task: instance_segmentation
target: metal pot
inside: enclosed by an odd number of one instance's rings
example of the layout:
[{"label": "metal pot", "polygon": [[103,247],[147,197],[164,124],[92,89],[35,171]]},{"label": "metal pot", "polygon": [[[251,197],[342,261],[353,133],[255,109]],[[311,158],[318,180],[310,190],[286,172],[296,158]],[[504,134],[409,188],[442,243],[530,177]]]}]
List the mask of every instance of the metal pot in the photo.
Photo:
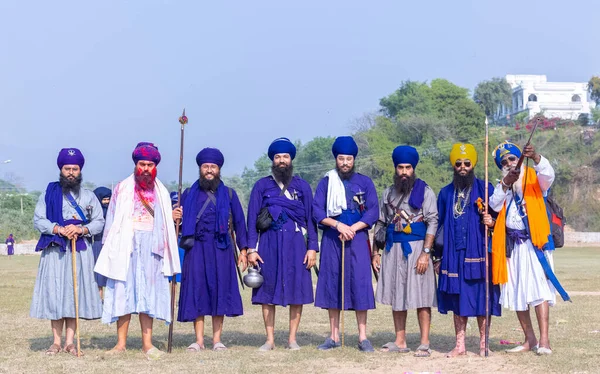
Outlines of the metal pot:
[{"label": "metal pot", "polygon": [[260,266],[257,265],[257,268],[251,267],[248,268],[248,274],[247,274],[243,277],[243,281],[245,285],[251,288],[258,288],[262,285],[264,281],[264,277],[260,274]]}]

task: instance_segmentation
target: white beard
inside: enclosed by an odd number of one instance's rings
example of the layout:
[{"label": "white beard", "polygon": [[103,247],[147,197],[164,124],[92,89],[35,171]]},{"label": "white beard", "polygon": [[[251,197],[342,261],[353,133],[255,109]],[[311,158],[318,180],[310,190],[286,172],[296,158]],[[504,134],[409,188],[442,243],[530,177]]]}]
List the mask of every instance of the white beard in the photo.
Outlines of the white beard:
[{"label": "white beard", "polygon": [[[521,171],[518,179],[513,185],[513,190],[519,197],[523,198],[523,181],[525,174],[526,167],[523,163],[521,166]],[[502,176],[504,177],[508,174],[511,169],[506,167],[505,166],[502,170]]]}]

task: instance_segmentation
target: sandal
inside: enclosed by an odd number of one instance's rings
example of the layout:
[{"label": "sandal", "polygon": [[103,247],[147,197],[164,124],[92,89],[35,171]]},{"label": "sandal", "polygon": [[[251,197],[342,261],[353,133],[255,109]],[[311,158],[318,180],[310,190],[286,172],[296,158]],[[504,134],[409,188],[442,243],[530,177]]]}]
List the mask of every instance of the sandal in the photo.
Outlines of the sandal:
[{"label": "sandal", "polygon": [[430,357],[432,352],[430,348],[429,349],[429,345],[421,344],[416,350],[414,356],[415,357]]},{"label": "sandal", "polygon": [[61,352],[61,348],[60,345],[54,344],[53,344],[45,351],[46,355],[54,355]]},{"label": "sandal", "polygon": [[[64,352],[68,353],[78,358],[77,349],[75,345],[76,344],[70,344],[64,347]],[[84,354],[81,350],[79,353],[79,357],[83,357],[84,355]]]},{"label": "sandal", "polygon": [[186,350],[189,352],[197,353],[205,349],[205,348],[202,344],[202,346],[195,342],[188,346]]},{"label": "sandal", "polygon": [[223,343],[219,342],[213,344],[213,351],[223,351],[228,349]]},{"label": "sandal", "polygon": [[383,345],[381,351],[383,352],[402,353],[407,353],[411,350],[407,347],[402,348],[396,345],[395,342],[390,342]]},{"label": "sandal", "polygon": [[149,351],[144,352],[145,356],[146,356],[147,360],[152,361],[159,360],[164,354],[164,352],[155,347],[153,347],[148,350]]}]

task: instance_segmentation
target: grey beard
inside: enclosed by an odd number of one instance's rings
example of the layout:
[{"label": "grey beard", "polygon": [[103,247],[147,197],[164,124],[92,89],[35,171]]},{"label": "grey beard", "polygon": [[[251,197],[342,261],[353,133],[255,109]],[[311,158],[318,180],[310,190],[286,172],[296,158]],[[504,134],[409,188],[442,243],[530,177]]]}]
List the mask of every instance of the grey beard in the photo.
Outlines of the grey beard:
[{"label": "grey beard", "polygon": [[409,193],[412,189],[414,185],[414,183],[416,179],[416,174],[414,171],[413,173],[408,179],[404,180],[396,173],[394,173],[394,187],[396,191],[399,195],[405,195]]},{"label": "grey beard", "polygon": [[62,189],[63,193],[74,192],[75,194],[79,194],[82,181],[82,174],[80,173],[78,177],[77,177],[72,181],[71,181],[60,173],[59,176],[59,183]]},{"label": "grey beard", "polygon": [[355,171],[355,167],[354,166],[347,172],[342,172],[336,165],[336,169],[340,178],[343,180],[348,180],[351,178]]},{"label": "grey beard", "polygon": [[288,167],[281,168],[275,165],[272,165],[272,173],[276,180],[284,184],[288,184],[293,176],[293,166],[291,163]]},{"label": "grey beard", "polygon": [[473,184],[475,178],[474,169],[471,169],[465,176],[461,176],[455,169],[454,172],[453,183],[455,190],[463,190],[467,188]]}]

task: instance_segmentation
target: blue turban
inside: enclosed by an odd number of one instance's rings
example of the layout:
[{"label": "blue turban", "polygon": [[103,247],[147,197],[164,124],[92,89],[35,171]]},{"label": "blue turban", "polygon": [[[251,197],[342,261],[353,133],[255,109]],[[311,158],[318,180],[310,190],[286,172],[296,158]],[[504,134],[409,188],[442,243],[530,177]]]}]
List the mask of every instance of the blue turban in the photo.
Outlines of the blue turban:
[{"label": "blue turban", "polygon": [[142,160],[154,162],[157,166],[161,160],[161,156],[157,147],[153,143],[147,142],[139,142],[131,155],[133,160],[136,165],[138,161]]},{"label": "blue turban", "polygon": [[209,163],[216,164],[220,169],[224,163],[224,157],[221,151],[215,148],[204,148],[197,154],[196,159],[198,166],[200,166],[205,163]]},{"label": "blue turban", "polygon": [[177,204],[178,200],[178,192],[176,191],[172,191],[171,193],[170,191],[171,204],[172,206],[176,204]]},{"label": "blue turban", "polygon": [[85,159],[83,155],[79,149],[75,148],[63,148],[59,153],[57,159],[57,164],[60,170],[65,165],[78,165],[82,169],[85,163]]},{"label": "blue turban", "polygon": [[96,196],[100,202],[105,198],[111,198],[112,194],[111,190],[109,188],[105,187],[98,187],[93,191]]},{"label": "blue turban", "polygon": [[293,161],[295,157],[296,153],[296,148],[292,142],[288,138],[282,137],[274,140],[271,144],[268,149],[268,156],[272,161],[277,153],[278,154],[288,153]]},{"label": "blue turban", "polygon": [[492,154],[493,157],[498,168],[502,169],[501,160],[502,162],[503,157],[509,154],[515,155],[518,158],[520,158],[522,153],[520,148],[516,144],[506,141],[496,147]]},{"label": "blue turban", "polygon": [[341,154],[344,155],[350,155],[356,158],[358,151],[358,147],[354,139],[350,136],[342,136],[336,138],[332,146],[332,152],[334,157],[337,158],[337,156]]},{"label": "blue turban", "polygon": [[414,147],[406,145],[402,145],[397,147],[393,150],[392,157],[395,168],[399,164],[411,164],[414,170],[419,162],[419,155],[417,151]]}]

